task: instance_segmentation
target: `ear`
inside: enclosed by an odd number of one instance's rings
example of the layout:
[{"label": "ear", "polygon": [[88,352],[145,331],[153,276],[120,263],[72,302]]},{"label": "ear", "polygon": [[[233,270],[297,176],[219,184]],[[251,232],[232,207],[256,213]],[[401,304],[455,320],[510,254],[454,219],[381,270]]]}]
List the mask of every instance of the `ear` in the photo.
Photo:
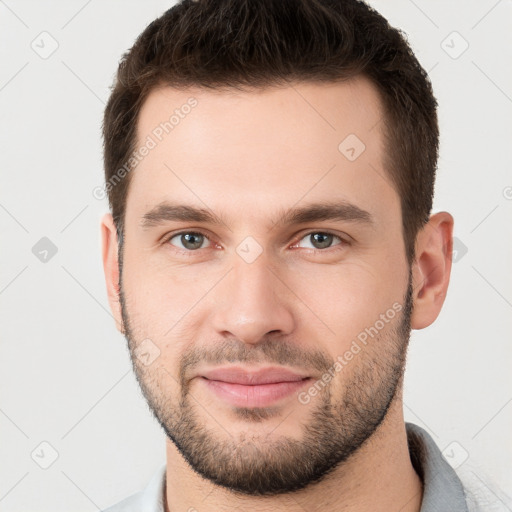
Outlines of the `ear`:
[{"label": "ear", "polygon": [[447,212],[440,212],[431,216],[428,222],[418,234],[416,240],[416,254],[413,266],[413,297],[414,305],[411,317],[411,329],[422,329],[432,324],[438,316],[440,312],[445,299],[450,277],[452,261],[453,240],[452,236],[454,221],[453,217]]},{"label": "ear", "polygon": [[120,300],[119,266],[118,257],[118,243],[117,232],[112,215],[109,213],[103,216],[101,222],[102,254],[103,265],[106,283],[107,292],[110,308],[115,320],[117,329],[124,334],[124,328],[122,320]]}]

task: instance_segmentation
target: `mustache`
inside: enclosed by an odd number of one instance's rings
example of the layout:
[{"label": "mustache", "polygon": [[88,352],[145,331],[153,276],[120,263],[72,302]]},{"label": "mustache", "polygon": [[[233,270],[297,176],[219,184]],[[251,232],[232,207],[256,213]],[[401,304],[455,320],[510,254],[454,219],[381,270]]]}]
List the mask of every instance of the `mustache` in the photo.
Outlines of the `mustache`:
[{"label": "mustache", "polygon": [[200,364],[221,365],[228,363],[262,363],[296,367],[321,373],[328,371],[335,361],[321,350],[307,350],[291,342],[285,342],[281,340],[269,339],[254,345],[248,345],[237,340],[224,340],[207,346],[195,347],[186,352],[180,360],[180,379],[182,384],[186,383],[189,373]]}]

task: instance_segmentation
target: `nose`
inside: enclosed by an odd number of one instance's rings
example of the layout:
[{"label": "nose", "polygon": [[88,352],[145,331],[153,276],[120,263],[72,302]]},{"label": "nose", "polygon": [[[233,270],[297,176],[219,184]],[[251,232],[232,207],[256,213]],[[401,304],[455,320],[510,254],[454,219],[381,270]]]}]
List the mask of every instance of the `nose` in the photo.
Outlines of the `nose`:
[{"label": "nose", "polygon": [[269,333],[286,335],[292,332],[294,328],[294,318],[292,314],[290,299],[293,295],[279,276],[276,269],[270,267],[267,259],[263,253],[253,263],[248,263],[236,255],[234,259],[233,268],[227,277],[216,288],[214,298],[215,311],[213,317],[214,328],[219,336],[233,336],[247,344],[257,344]]}]

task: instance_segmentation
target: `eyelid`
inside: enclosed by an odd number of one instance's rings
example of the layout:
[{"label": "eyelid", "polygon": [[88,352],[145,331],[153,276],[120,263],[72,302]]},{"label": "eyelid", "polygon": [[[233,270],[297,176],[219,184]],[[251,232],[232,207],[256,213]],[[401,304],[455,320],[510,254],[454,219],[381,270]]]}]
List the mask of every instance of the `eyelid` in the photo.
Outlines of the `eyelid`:
[{"label": "eyelid", "polygon": [[[213,239],[206,233],[200,229],[187,229],[165,235],[162,239],[162,245],[169,243],[171,239],[179,235],[186,234],[199,234],[205,237],[210,243],[214,243]],[[178,252],[185,253],[191,253],[198,252],[200,249],[194,251],[190,250],[182,249],[173,245],[173,246]]]},{"label": "eyelid", "polygon": [[335,245],[324,249],[304,248],[310,251],[317,252],[328,252],[334,250],[337,248],[344,247],[351,244],[352,238],[347,235],[343,236],[340,234],[335,232],[328,229],[311,229],[297,235],[294,239],[295,241],[290,245],[295,246],[306,237],[313,234],[319,233],[331,235],[339,239],[340,239],[341,243]]},{"label": "eyelid", "polygon": [[[294,241],[289,246],[295,246],[303,239],[309,235],[316,233],[319,233],[331,235],[340,239],[341,243],[325,249],[312,249],[306,248],[307,250],[315,252],[327,252],[330,250],[336,250],[336,248],[343,247],[351,244],[352,238],[348,235],[344,234],[346,238],[350,238],[350,240],[345,239],[344,237],[328,229],[311,229],[308,231],[302,232],[294,237]],[[203,236],[211,243],[215,244],[216,242],[207,233],[200,229],[187,229],[171,233],[163,237],[162,244],[166,244],[173,238],[182,234],[199,234]],[[200,249],[192,250],[188,250],[173,246],[178,252],[192,254],[200,251]]]}]

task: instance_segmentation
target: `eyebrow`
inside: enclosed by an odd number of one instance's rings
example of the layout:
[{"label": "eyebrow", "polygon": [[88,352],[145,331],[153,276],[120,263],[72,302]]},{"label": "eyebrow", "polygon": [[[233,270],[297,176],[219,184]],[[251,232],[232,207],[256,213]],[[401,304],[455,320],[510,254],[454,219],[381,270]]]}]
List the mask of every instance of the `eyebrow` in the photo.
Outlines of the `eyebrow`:
[{"label": "eyebrow", "polygon": [[[299,207],[293,207],[287,210],[280,210],[276,221],[272,221],[273,227],[324,221],[346,221],[364,224],[374,227],[375,222],[373,216],[367,211],[351,203],[344,201],[318,202]],[[172,221],[194,222],[215,225],[227,225],[223,218],[217,215],[208,209],[164,201],[154,207],[142,216],[141,225],[144,230]]]}]

